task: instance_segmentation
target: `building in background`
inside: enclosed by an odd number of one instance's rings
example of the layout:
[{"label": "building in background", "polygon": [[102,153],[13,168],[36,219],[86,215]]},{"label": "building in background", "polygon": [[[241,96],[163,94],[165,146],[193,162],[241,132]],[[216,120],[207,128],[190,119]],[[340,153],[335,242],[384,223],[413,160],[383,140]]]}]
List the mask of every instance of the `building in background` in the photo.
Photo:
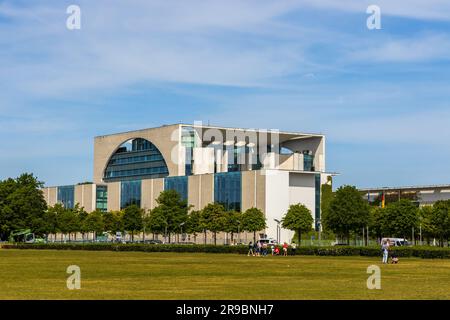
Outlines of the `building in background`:
[{"label": "building in background", "polygon": [[103,211],[120,210],[134,203],[147,211],[156,207],[156,199],[163,190],[175,189],[196,211],[213,202],[222,203],[227,210],[244,211],[253,207],[261,209],[267,218],[267,228],[261,236],[268,236],[283,242],[291,242],[294,232],[282,229],[279,233],[276,220],[280,220],[287,211],[290,205],[300,203],[306,205],[312,213],[316,230],[320,227],[320,212],[321,186],[331,174],[326,172],[325,159],[325,136],[318,134],[312,134],[218,127],[212,126],[176,124],[159,127],[96,137],[94,141],[94,172],[93,183],[70,186],[48,187],[43,190],[48,205],[61,203],[70,208],[78,203],[89,212],[97,209]]},{"label": "building in background", "polygon": [[383,196],[386,204],[392,203],[401,199],[407,199],[413,201],[419,206],[423,206],[432,205],[436,202],[442,200],[450,200],[450,185],[433,185],[429,186],[417,186],[395,187],[368,188],[359,189],[363,196],[368,202],[377,204],[382,202]]}]

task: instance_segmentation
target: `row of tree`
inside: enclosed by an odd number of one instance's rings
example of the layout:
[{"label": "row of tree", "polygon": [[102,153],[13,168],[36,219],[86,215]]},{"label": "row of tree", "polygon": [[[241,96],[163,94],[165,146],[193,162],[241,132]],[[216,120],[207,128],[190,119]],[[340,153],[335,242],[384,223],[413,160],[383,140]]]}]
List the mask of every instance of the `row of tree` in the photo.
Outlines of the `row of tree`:
[{"label": "row of tree", "polygon": [[[194,235],[194,242],[198,234],[204,234],[206,243],[206,235],[208,231],[213,233],[214,242],[217,243],[217,233],[221,232],[230,233],[232,243],[234,234],[241,232],[252,232],[255,241],[257,232],[266,229],[266,220],[262,211],[256,208],[251,208],[242,213],[234,211],[227,211],[221,204],[211,203],[201,210],[193,210],[181,197],[176,191],[170,190],[163,191],[157,199],[157,205],[154,209],[146,212],[134,204],[120,211],[105,212],[97,211],[89,213],[77,204],[74,208],[66,208],[61,204],[47,207],[41,189],[43,185],[31,174],[24,174],[17,178],[0,181],[0,232],[3,239],[7,239],[10,233],[22,229],[30,229],[38,236],[53,236],[55,241],[57,234],[67,235],[70,241],[75,234],[81,234],[84,240],[89,233],[93,233],[94,237],[105,232],[112,234],[119,232],[128,232],[133,240],[135,234],[140,232],[147,233],[162,234],[171,239],[171,235],[185,233]],[[313,222],[311,212],[303,205],[292,206],[282,221],[283,228],[294,230],[300,233],[310,231]]]},{"label": "row of tree", "polygon": [[378,238],[385,237],[395,237],[408,238],[414,241],[418,238],[425,239],[428,243],[433,239],[438,239],[441,246],[450,238],[450,201],[438,201],[432,206],[425,206],[420,208],[412,201],[408,199],[403,199],[391,203],[384,208],[376,206],[372,206],[363,199],[360,193],[355,187],[349,186],[343,186],[337,190],[327,203],[322,203],[322,221],[324,229],[332,231],[340,238],[349,241],[351,236],[356,234],[361,235],[365,230],[370,236]]}]

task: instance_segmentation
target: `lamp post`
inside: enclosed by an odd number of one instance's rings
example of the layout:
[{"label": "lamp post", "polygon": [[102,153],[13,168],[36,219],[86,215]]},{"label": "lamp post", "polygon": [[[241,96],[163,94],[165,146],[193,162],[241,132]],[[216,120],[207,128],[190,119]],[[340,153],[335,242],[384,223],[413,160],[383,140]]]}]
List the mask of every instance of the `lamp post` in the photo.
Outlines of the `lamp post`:
[{"label": "lamp post", "polygon": [[318,236],[319,243],[319,247],[321,244],[321,221],[319,218],[317,222],[318,229],[318,233],[319,237]]},{"label": "lamp post", "polygon": [[241,221],[236,222],[238,223],[238,243],[242,242],[240,240],[240,227]]},{"label": "lamp post", "polygon": [[274,220],[277,224],[277,242],[279,245],[280,241],[280,225],[281,221],[277,219],[274,219]]},{"label": "lamp post", "polygon": [[186,222],[181,222],[183,223],[180,223],[181,232],[182,242],[183,240],[183,226],[185,223]]}]

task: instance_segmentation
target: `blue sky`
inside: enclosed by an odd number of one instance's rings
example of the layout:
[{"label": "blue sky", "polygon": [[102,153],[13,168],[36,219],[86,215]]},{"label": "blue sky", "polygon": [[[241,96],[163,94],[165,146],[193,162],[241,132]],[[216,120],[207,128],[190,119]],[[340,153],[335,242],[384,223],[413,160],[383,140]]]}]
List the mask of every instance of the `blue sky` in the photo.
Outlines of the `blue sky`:
[{"label": "blue sky", "polygon": [[[49,186],[91,181],[93,161],[93,136],[180,122],[202,121],[218,125],[325,133],[327,137],[327,170],[341,172],[335,185],[352,184],[361,187],[450,183],[450,2],[445,0],[378,0],[327,0],[269,1],[265,0],[189,1],[160,0],[156,1],[91,1],[18,1],[0,0],[0,132],[0,179],[32,171]],[[81,7],[81,30],[70,31],[66,27],[66,9],[71,3]],[[382,30],[368,30],[366,9],[372,3],[381,8]]]}]

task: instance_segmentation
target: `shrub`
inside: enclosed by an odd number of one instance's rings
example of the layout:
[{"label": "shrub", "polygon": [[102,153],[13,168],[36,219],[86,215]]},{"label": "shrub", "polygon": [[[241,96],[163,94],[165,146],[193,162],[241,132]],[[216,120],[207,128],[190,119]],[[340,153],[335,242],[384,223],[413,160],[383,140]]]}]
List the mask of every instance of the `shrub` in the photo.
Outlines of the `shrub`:
[{"label": "shrub", "polygon": [[[52,250],[77,250],[100,251],[119,251],[130,252],[134,251],[147,252],[212,253],[222,253],[245,254],[248,252],[247,246],[226,246],[204,245],[188,245],[166,244],[157,245],[145,244],[125,244],[103,243],[87,243],[83,244],[77,243],[69,243],[63,244],[59,243],[37,244],[22,244],[3,244],[2,249],[29,249]],[[340,246],[338,247],[298,247],[296,255],[335,256],[352,256],[381,257],[382,253],[379,247],[360,247]],[[393,247],[390,254],[394,253],[399,257],[415,257],[427,259],[446,259],[450,258],[450,248],[426,247]]]}]

